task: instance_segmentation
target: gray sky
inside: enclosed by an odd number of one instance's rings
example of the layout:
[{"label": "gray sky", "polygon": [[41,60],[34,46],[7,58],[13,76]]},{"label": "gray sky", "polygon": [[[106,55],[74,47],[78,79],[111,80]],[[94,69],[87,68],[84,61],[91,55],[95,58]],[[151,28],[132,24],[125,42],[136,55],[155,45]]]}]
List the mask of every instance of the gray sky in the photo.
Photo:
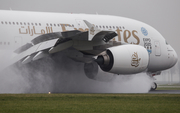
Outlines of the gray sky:
[{"label": "gray sky", "polygon": [[94,14],[98,11],[98,14],[114,15],[120,16],[127,17],[134,19],[139,20],[148,24],[152,26],[160,32],[166,39],[171,46],[177,51],[177,52],[180,59],[180,51],[179,47],[180,35],[180,0],[0,0],[0,9],[9,10],[10,8],[13,10],[39,11],[48,12],[52,12],[73,13],[87,13]]}]

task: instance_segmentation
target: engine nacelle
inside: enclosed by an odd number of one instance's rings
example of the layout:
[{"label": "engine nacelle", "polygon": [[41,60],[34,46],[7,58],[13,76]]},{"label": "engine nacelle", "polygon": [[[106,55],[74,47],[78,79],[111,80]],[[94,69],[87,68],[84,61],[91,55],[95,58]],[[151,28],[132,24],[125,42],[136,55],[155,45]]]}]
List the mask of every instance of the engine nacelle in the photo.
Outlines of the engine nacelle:
[{"label": "engine nacelle", "polygon": [[100,55],[98,57],[96,60],[96,61],[99,65],[102,70],[108,72],[118,74],[133,74],[142,72],[146,70],[149,62],[149,55],[147,51],[144,47],[137,45],[120,45],[122,46],[118,46],[109,48],[104,52]]}]

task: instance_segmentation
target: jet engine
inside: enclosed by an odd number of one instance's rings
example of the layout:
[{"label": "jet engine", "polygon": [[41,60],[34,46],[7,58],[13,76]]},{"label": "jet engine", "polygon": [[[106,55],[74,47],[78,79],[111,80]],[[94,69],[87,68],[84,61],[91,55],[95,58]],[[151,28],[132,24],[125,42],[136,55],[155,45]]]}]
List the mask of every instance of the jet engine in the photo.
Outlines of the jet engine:
[{"label": "jet engine", "polygon": [[122,46],[118,46],[109,48],[98,56],[96,60],[95,60],[98,64],[102,70],[110,73],[119,74],[134,74],[142,72],[146,70],[148,66],[149,60],[149,55],[147,51],[144,47],[137,45],[120,45]]},{"label": "jet engine", "polygon": [[94,61],[90,63],[85,63],[84,66],[84,71],[86,76],[90,79],[103,82],[109,82],[114,80],[115,78],[116,80],[116,74],[108,73],[103,71],[99,69],[98,64]]}]

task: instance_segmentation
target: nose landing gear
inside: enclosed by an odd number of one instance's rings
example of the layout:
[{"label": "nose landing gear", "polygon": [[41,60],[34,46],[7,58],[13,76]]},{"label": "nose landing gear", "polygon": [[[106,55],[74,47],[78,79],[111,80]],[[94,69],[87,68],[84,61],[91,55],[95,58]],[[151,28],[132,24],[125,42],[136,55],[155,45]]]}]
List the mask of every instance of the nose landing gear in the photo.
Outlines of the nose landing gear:
[{"label": "nose landing gear", "polygon": [[149,90],[153,91],[156,90],[157,86],[157,85],[154,81],[151,86],[151,89]]},{"label": "nose landing gear", "polygon": [[147,72],[147,76],[148,74],[149,76],[152,80],[152,82],[151,86],[150,91],[153,91],[157,89],[157,84],[153,81],[157,80],[154,78],[154,76],[159,75],[162,73],[159,71],[157,72],[152,72],[154,73],[150,72]]}]

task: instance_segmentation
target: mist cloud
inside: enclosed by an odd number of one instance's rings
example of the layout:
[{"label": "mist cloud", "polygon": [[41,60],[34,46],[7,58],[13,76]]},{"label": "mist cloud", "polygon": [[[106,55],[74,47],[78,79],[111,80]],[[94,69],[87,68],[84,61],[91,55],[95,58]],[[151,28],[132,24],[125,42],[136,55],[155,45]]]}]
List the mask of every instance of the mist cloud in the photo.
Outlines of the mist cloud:
[{"label": "mist cloud", "polygon": [[92,80],[86,77],[84,71],[83,72],[84,65],[83,63],[79,63],[67,58],[61,54],[58,54],[60,55],[48,57],[25,65],[18,64],[14,65],[0,73],[0,93],[45,93],[49,92],[60,93],[147,93],[149,90],[151,85],[150,85],[152,81],[151,80],[145,73],[133,75],[118,75],[108,74],[104,72],[100,71],[98,75],[100,75],[98,77],[99,81]]}]

